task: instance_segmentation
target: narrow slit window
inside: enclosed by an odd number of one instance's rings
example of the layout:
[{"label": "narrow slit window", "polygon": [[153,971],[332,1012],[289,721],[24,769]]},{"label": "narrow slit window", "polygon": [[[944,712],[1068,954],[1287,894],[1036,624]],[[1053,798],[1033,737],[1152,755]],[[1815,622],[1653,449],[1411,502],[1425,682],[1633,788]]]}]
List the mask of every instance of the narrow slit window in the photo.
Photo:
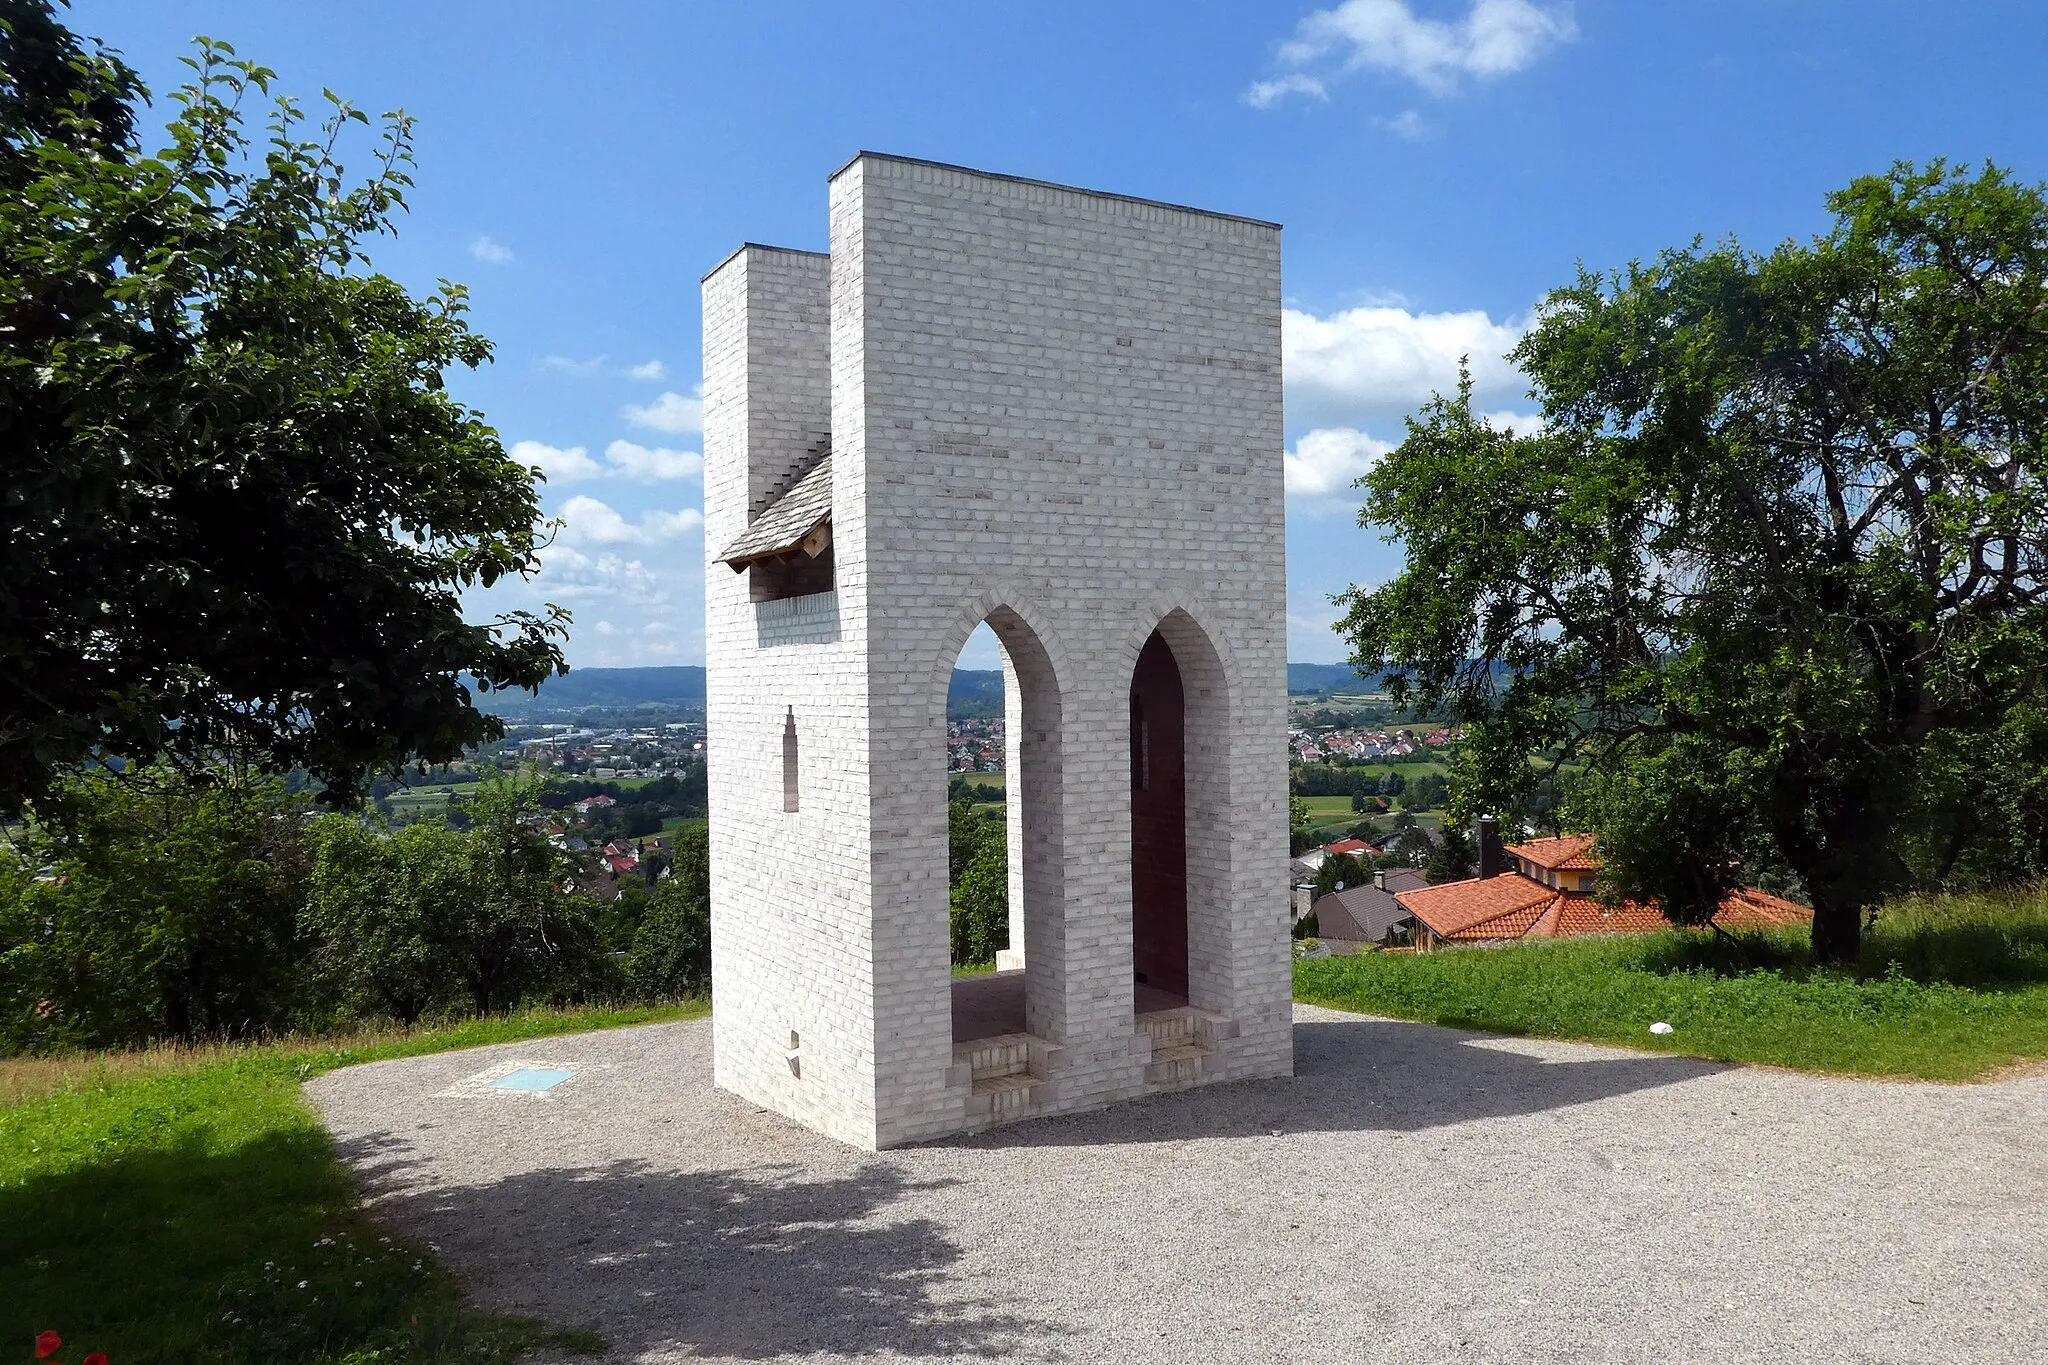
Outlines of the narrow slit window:
[{"label": "narrow slit window", "polygon": [[798,763],[798,736],[792,706],[786,715],[782,744],[783,758],[783,808],[785,812],[796,812],[799,806]]}]

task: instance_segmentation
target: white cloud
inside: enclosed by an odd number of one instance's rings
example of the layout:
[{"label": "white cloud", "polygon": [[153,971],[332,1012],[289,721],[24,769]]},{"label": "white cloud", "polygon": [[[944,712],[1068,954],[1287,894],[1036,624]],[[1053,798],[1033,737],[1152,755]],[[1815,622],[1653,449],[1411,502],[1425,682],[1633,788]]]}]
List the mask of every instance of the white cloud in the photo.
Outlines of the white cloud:
[{"label": "white cloud", "polygon": [[666,368],[662,361],[655,359],[630,367],[629,374],[631,378],[644,381],[658,381],[666,378]]},{"label": "white cloud", "polygon": [[1284,479],[1286,495],[1294,509],[1312,516],[1322,516],[1344,511],[1354,511],[1362,500],[1352,485],[1383,455],[1393,448],[1392,444],[1353,428],[1322,428],[1306,432],[1284,456]]},{"label": "white cloud", "polygon": [[701,453],[646,447],[623,440],[615,440],[606,448],[605,456],[613,471],[629,479],[646,482],[696,477],[701,474],[703,463]]},{"label": "white cloud", "polygon": [[1322,316],[1296,309],[1283,310],[1283,369],[1289,422],[1312,427],[1392,427],[1438,393],[1456,393],[1460,356],[1468,357],[1477,400],[1485,406],[1504,406],[1525,397],[1528,384],[1505,357],[1527,329],[1524,320],[1496,322],[1480,309],[1451,313],[1417,313],[1400,307],[1364,306]]},{"label": "white cloud", "polygon": [[595,633],[601,636],[609,636],[615,633],[615,628],[609,620],[598,620],[593,627]]},{"label": "white cloud", "polygon": [[603,374],[607,357],[600,355],[584,360],[557,355],[547,355],[541,362],[542,369],[576,378],[585,379],[598,377]]},{"label": "white cloud", "polygon": [[630,424],[672,434],[697,432],[702,430],[702,386],[698,385],[693,397],[666,390],[649,405],[628,405],[622,409],[622,415]]},{"label": "white cloud", "polygon": [[1294,662],[1340,663],[1347,661],[1348,649],[1345,640],[1334,631],[1333,625],[1345,614],[1332,604],[1324,602],[1311,609],[1296,610],[1291,608],[1286,614],[1287,658]]},{"label": "white cloud", "polygon": [[650,511],[643,520],[643,534],[649,540],[666,540],[701,530],[703,523],[702,513],[692,507],[676,511]]},{"label": "white cloud", "polygon": [[1300,94],[1327,101],[1327,91],[1322,81],[1304,73],[1294,73],[1274,80],[1255,82],[1247,91],[1243,99],[1253,107],[1262,109],[1271,107],[1290,94]]},{"label": "white cloud", "polygon": [[1373,124],[1406,141],[1415,142],[1424,140],[1432,136],[1435,131],[1416,110],[1410,109],[1396,116],[1374,118]]},{"label": "white cloud", "polygon": [[509,453],[517,463],[530,467],[539,467],[550,483],[562,483],[593,477],[602,471],[582,446],[562,448],[531,440],[522,440],[514,444]]},{"label": "white cloud", "polygon": [[[1333,63],[1335,75],[1373,68],[1403,76],[1435,95],[1451,94],[1463,79],[1487,80],[1526,69],[1558,44],[1578,36],[1569,5],[1541,6],[1529,0],[1475,0],[1463,19],[1453,22],[1417,17],[1406,0],[1344,0],[1339,6],[1310,13],[1278,51],[1281,64],[1295,68]],[[1325,77],[1297,72],[1254,85],[1245,98],[1258,107],[1266,107],[1291,92],[1326,97]]]},{"label": "white cloud", "polygon": [[578,495],[565,502],[557,514],[563,523],[559,535],[560,543],[569,547],[635,544],[668,540],[702,528],[702,514],[694,508],[675,511],[653,510],[645,514],[639,523],[630,522],[609,504],[585,495]]},{"label": "white cloud", "polygon": [[477,237],[470,245],[469,252],[473,258],[485,264],[502,266],[511,264],[516,259],[511,249],[495,241],[486,235]]},{"label": "white cloud", "polygon": [[1527,398],[1528,382],[1505,357],[1526,332],[1527,320],[1493,321],[1485,312],[1419,313],[1398,306],[1355,307],[1323,316],[1297,309],[1283,310],[1283,369],[1289,426],[1307,429],[1284,455],[1285,487],[1291,510],[1311,518],[1356,510],[1362,499],[1352,483],[1403,438],[1403,420],[1418,413],[1433,396],[1456,394],[1461,356],[1468,358],[1476,408],[1487,423],[1528,435],[1542,430],[1541,418],[1513,406]]}]

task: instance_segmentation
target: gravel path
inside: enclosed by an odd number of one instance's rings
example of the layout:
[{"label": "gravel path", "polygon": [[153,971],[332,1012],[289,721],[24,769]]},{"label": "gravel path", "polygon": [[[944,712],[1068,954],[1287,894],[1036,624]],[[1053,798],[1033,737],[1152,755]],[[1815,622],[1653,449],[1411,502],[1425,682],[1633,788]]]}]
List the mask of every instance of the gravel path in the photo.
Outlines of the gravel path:
[{"label": "gravel path", "polygon": [[[428,1240],[488,1305],[602,1332],[616,1360],[999,1359],[1150,1362],[2048,1361],[2048,1075],[1968,1088],[1844,1081],[1559,1043],[1507,1040],[1299,1007],[1296,1079],[1208,1089],[877,1156],[847,1149],[710,1089],[708,1022],[644,1027],[361,1066],[316,1079],[307,1088],[386,1218]],[[478,1092],[463,1079],[516,1060],[577,1069],[546,1098]]]}]

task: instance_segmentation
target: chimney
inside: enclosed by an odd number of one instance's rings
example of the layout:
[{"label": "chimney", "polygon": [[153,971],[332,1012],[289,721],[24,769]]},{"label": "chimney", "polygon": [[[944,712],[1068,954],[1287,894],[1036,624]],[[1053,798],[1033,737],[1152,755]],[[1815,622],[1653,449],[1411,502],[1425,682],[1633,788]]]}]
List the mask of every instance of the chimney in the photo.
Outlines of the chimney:
[{"label": "chimney", "polygon": [[1377,888],[1383,891],[1386,889],[1386,873],[1384,868],[1378,868],[1373,872],[1374,882]]},{"label": "chimney", "polygon": [[1483,815],[1478,818],[1476,841],[1477,846],[1478,878],[1485,879],[1500,875],[1505,860],[1496,818],[1491,815]]}]

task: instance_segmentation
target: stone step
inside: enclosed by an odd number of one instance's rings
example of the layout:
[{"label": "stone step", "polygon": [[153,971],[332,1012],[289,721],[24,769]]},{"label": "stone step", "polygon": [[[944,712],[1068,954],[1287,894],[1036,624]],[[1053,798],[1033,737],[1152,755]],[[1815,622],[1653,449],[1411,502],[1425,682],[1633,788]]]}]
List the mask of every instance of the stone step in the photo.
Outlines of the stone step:
[{"label": "stone step", "polygon": [[1191,1006],[1136,1015],[1136,1024],[1138,1031],[1148,1036],[1156,1049],[1163,1046],[1170,1046],[1194,1039],[1197,1023],[1197,1013]]},{"label": "stone step", "polygon": [[974,1081],[1021,1074],[1029,1069],[1031,1036],[1024,1034],[1009,1034],[954,1044],[954,1064],[967,1066]]},{"label": "stone step", "polygon": [[989,1120],[996,1120],[1019,1115],[1029,1108],[1034,1094],[1044,1083],[1044,1078],[1026,1073],[1013,1073],[977,1078],[973,1083],[971,1109],[980,1109]]},{"label": "stone step", "polygon": [[1191,1084],[1200,1079],[1205,1059],[1214,1055],[1214,1049],[1196,1043],[1186,1042],[1155,1048],[1152,1059],[1145,1068],[1145,1080],[1148,1087],[1165,1088]]}]

